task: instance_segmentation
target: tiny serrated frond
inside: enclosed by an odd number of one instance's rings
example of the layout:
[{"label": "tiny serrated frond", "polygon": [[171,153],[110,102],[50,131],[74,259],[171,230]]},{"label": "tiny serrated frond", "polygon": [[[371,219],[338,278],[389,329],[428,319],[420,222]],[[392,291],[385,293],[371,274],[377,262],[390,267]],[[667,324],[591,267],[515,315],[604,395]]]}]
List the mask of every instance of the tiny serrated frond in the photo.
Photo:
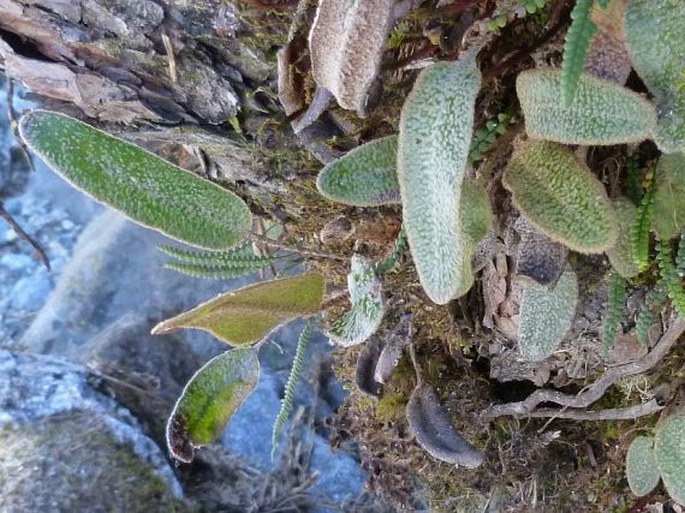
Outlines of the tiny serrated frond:
[{"label": "tiny serrated frond", "polygon": [[378,276],[382,275],[393,268],[399,261],[407,246],[406,238],[406,234],[403,226],[395,239],[391,253],[384,259],[377,264],[376,263],[375,271]]},{"label": "tiny serrated frond", "polygon": [[240,277],[245,276],[257,271],[267,264],[239,266],[228,266],[224,267],[212,266],[206,266],[198,264],[187,264],[175,262],[169,262],[164,264],[165,268],[196,278],[207,279],[216,279],[220,280],[233,279]]},{"label": "tiny serrated frond", "polygon": [[675,260],[676,269],[681,278],[685,276],[685,232],[682,233],[679,240],[678,248]]},{"label": "tiny serrated frond", "polygon": [[292,410],[294,403],[296,385],[300,378],[304,366],[306,350],[311,338],[313,330],[313,321],[310,319],[304,327],[298,339],[296,351],[291,369],[285,386],[284,393],[279,412],[274,423],[272,431],[272,444],[271,457],[273,460],[277,444],[278,438]]},{"label": "tiny serrated frond", "polygon": [[619,326],[625,301],[625,287],[626,283],[624,278],[617,272],[611,271],[607,277],[607,309],[604,318],[602,337],[602,343],[605,354],[609,351],[613,345],[614,338]]},{"label": "tiny serrated frond", "polygon": [[650,170],[646,177],[646,188],[639,205],[635,223],[631,232],[631,242],[633,246],[633,253],[635,257],[636,263],[641,273],[649,267],[649,231],[653,212],[654,182],[654,172]]},{"label": "tiny serrated frond", "polygon": [[572,23],[567,33],[563,51],[562,70],[562,86],[565,102],[567,106],[572,103],[578,85],[578,81],[583,70],[586,56],[589,49],[591,40],[598,27],[590,20],[590,11],[594,0],[577,0],[571,14]]},{"label": "tiny serrated frond", "polygon": [[504,113],[500,113],[495,117],[486,122],[485,125],[479,128],[474,132],[468,157],[469,164],[473,164],[481,160],[486,152],[493,148],[499,137],[505,133],[508,125],[515,123],[515,118]]},{"label": "tiny serrated frond", "polygon": [[640,311],[636,320],[636,335],[639,343],[644,346],[648,343],[648,333],[649,329],[655,320],[655,311],[663,304],[667,297],[667,287],[663,280],[659,280],[655,286],[645,297],[645,302]]},{"label": "tiny serrated frond", "polygon": [[270,255],[264,255],[260,256],[255,254],[249,243],[238,246],[236,249],[225,251],[195,251],[164,245],[158,246],[159,250],[168,255],[177,259],[182,263],[187,264],[192,264],[210,267],[244,267],[248,265],[257,265],[262,266],[266,265],[274,260],[274,256]]},{"label": "tiny serrated frond", "polygon": [[659,240],[656,245],[657,251],[657,260],[661,279],[664,283],[666,288],[667,294],[671,301],[675,310],[680,317],[685,318],[685,289],[682,278],[672,260],[671,249],[669,244],[665,241]]}]

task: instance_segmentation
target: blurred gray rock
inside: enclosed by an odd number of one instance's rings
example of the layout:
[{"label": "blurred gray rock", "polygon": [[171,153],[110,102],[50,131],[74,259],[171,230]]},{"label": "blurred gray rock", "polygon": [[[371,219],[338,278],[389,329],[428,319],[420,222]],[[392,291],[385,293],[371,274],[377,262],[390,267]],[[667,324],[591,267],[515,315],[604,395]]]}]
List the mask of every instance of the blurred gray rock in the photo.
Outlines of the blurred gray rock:
[{"label": "blurred gray rock", "polygon": [[0,496],[0,510],[8,513],[33,511],[50,512],[54,511],[95,512],[122,511],[188,511],[187,506],[181,500],[182,490],[164,456],[155,443],[144,434],[133,416],[114,401],[96,390],[97,381],[82,367],[57,359],[0,350],[0,427],[0,480],[3,484],[3,492]]}]

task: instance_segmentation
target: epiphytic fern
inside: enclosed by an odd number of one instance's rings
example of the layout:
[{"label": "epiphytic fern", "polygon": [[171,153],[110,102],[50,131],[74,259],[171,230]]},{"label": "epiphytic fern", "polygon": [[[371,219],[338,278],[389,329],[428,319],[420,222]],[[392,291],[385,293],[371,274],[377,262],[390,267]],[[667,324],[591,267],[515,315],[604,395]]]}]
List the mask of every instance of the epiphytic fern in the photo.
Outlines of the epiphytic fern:
[{"label": "epiphytic fern", "polygon": [[482,160],[484,154],[492,148],[499,137],[505,133],[508,125],[515,123],[515,118],[504,113],[500,113],[494,118],[486,122],[485,126],[478,129],[474,132],[468,157],[468,161],[472,164]]},{"label": "epiphytic fern", "polygon": [[279,412],[274,423],[272,433],[272,449],[271,454],[272,460],[274,456],[278,438],[293,408],[296,385],[299,379],[303,369],[306,349],[311,339],[313,323],[310,319],[304,327],[299,337],[296,350],[292,365],[285,387],[284,394]]},{"label": "epiphytic fern", "polygon": [[685,230],[681,235],[675,260],[676,269],[681,278],[685,275]]},{"label": "epiphytic fern", "polygon": [[635,223],[631,233],[631,240],[633,247],[633,252],[638,266],[641,272],[647,269],[649,265],[649,231],[653,212],[654,182],[654,171],[650,170],[646,176],[646,188],[639,205]]},{"label": "epiphytic fern", "polygon": [[659,240],[657,243],[657,260],[661,278],[665,284],[668,297],[670,298],[674,308],[678,315],[685,318],[685,288],[683,287],[682,278],[672,260],[670,245],[667,242]]},{"label": "epiphytic fern", "polygon": [[376,274],[379,276],[393,268],[398,262],[402,254],[406,248],[406,234],[403,226],[394,241],[392,252],[387,257],[378,263],[375,267]]},{"label": "epiphytic fern", "polygon": [[611,271],[607,278],[607,308],[604,320],[602,339],[603,351],[608,352],[612,347],[614,338],[619,326],[625,301],[625,279],[617,272]]},{"label": "epiphytic fern", "polygon": [[562,65],[562,85],[564,100],[567,106],[572,103],[578,84],[579,78],[583,70],[586,56],[590,46],[590,42],[597,28],[590,18],[590,10],[594,0],[577,0],[571,14],[572,23],[567,32],[564,47]]},{"label": "epiphytic fern", "polygon": [[158,249],[168,255],[179,260],[165,263],[165,267],[196,278],[217,279],[232,279],[252,273],[272,263],[275,257],[271,255],[260,256],[255,254],[249,242],[240,245],[234,249],[223,251],[196,251],[183,249],[176,247],[164,245],[159,246]]},{"label": "epiphytic fern", "polygon": [[637,317],[635,329],[638,342],[643,345],[646,345],[648,341],[648,333],[649,329],[655,320],[655,311],[663,304],[667,297],[667,289],[666,284],[663,280],[659,280],[653,289],[646,294],[645,299],[645,303],[642,307]]}]

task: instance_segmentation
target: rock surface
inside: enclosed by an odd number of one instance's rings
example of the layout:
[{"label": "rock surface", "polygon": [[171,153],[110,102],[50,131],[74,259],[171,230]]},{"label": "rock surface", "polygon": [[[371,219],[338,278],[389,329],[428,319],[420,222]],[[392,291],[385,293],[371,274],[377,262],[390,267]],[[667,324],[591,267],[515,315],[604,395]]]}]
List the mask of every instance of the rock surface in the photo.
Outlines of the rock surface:
[{"label": "rock surface", "polygon": [[[8,358],[53,362],[50,358],[29,356],[16,351],[67,359],[87,368],[114,401],[89,388],[82,366],[66,373],[53,372],[42,363],[35,370],[44,380],[37,379],[32,394],[16,396],[0,405],[0,424],[7,422],[22,426],[21,431],[6,431],[5,440],[22,450],[28,463],[44,456],[33,447],[40,443],[59,456],[63,448],[54,445],[64,437],[67,448],[80,444],[63,432],[67,431],[103,448],[87,450],[104,461],[128,465],[134,480],[147,478],[146,462],[108,449],[111,432],[99,428],[120,420],[98,420],[93,412],[101,396],[113,410],[124,415],[139,436],[153,442],[165,469],[164,424],[186,381],[201,364],[228,347],[202,332],[189,330],[157,338],[148,333],[156,323],[217,294],[243,285],[259,276],[225,282],[197,280],[163,268],[166,258],[155,246],[173,243],[153,232],[137,226],[84,197],[37,162],[37,173],[30,177],[26,194],[5,203],[13,215],[45,248],[54,268],[50,274],[29,256],[27,247],[13,232],[0,223],[0,347],[11,349]],[[196,499],[205,507],[222,507],[229,511],[244,511],[246,501],[250,501],[249,483],[237,491],[224,480],[247,479],[243,469],[251,465],[259,475],[267,476],[292,463],[285,449],[293,444],[283,434],[275,460],[271,460],[271,427],[277,415],[302,322],[279,329],[261,351],[262,377],[257,389],[233,418],[220,442],[200,452],[197,464],[174,469],[191,500]],[[325,365],[330,350],[325,338],[318,335],[309,347],[306,370],[297,388],[296,407],[305,406],[309,421],[299,428],[301,447],[309,447],[307,473],[319,473],[310,492],[318,501],[340,504],[358,497],[362,490],[365,474],[352,454],[331,451],[327,443],[326,419],[341,402],[345,394]],[[77,498],[87,499],[93,491],[90,481],[83,479],[67,495],[55,497],[55,504],[25,503],[25,510],[99,511],[84,508]],[[176,480],[155,489],[161,498],[181,496]],[[46,472],[58,475],[59,458],[46,460]],[[31,486],[12,481],[16,493],[31,495]],[[60,383],[82,394],[66,401]],[[0,473],[12,471],[6,458],[0,461]],[[73,426],[79,423],[90,429],[83,437]],[[174,511],[177,503],[166,501],[161,511]],[[231,454],[241,459],[241,463],[226,463]],[[73,469],[89,464],[75,461]],[[116,510],[138,511],[123,505]],[[231,488],[230,498],[220,490]],[[198,486],[197,479],[212,480]],[[66,412],[53,421],[54,413]],[[91,417],[85,423],[83,410]],[[61,480],[54,486],[66,486]]]}]

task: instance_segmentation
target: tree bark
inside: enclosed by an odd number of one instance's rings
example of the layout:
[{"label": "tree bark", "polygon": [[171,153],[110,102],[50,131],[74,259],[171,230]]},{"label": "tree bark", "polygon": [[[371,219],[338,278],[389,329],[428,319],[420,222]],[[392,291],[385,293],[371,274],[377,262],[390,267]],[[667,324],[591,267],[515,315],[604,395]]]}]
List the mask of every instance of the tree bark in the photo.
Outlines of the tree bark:
[{"label": "tree bark", "polygon": [[282,219],[288,217],[290,208],[287,200],[273,209],[268,194],[283,194],[294,170],[287,167],[274,176],[265,164],[271,152],[296,151],[275,94],[276,68],[274,49],[284,42],[292,18],[291,9],[269,10],[215,0],[0,0],[0,63],[9,77],[20,82],[50,107],[81,118],[144,146],[184,166],[219,180],[226,181],[258,209],[273,210],[270,214]]}]

